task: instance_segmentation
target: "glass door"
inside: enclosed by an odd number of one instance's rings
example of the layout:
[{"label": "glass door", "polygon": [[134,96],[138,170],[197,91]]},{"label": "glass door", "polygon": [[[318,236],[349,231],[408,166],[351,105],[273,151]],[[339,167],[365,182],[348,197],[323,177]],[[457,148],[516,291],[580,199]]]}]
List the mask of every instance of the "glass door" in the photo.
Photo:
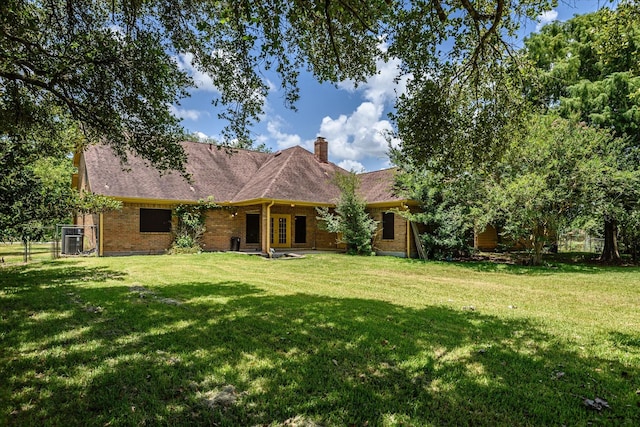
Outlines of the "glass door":
[{"label": "glass door", "polygon": [[290,215],[276,215],[271,215],[271,225],[270,229],[271,234],[270,236],[271,246],[275,248],[283,248],[291,246],[291,232]]}]

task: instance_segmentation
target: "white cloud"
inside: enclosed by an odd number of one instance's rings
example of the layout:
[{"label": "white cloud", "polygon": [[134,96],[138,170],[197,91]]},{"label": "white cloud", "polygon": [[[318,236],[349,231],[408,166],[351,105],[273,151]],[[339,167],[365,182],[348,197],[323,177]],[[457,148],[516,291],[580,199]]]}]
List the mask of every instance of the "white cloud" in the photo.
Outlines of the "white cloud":
[{"label": "white cloud", "polygon": [[198,131],[194,132],[193,131],[193,135],[197,137],[200,141],[204,141],[210,138],[209,137],[209,136],[202,132]]},{"label": "white cloud", "polygon": [[540,31],[540,30],[543,26],[552,22],[556,20],[558,16],[558,12],[555,10],[550,10],[544,12],[538,16],[538,22],[536,26],[536,31]]},{"label": "white cloud", "polygon": [[407,81],[410,79],[410,75],[404,75],[399,77],[401,60],[393,58],[388,61],[378,60],[376,64],[376,73],[365,82],[360,84],[356,87],[355,82],[348,80],[339,83],[337,87],[351,92],[355,92],[359,91],[363,92],[363,97],[367,100],[378,104],[382,104],[388,102],[393,102],[397,96],[403,94],[406,90]]},{"label": "white cloud", "polygon": [[[329,140],[329,149],[330,157],[341,165],[358,164],[362,165],[361,161],[373,158],[379,160],[384,159],[387,166],[389,162],[387,155],[389,148],[389,142],[386,137],[393,129],[391,123],[384,118],[386,109],[394,103],[397,97],[406,92],[407,84],[412,75],[403,75],[399,77],[401,61],[395,57],[387,61],[379,60],[376,65],[377,73],[363,83],[356,87],[352,81],[341,82],[338,86],[343,89],[353,93],[361,93],[364,100],[351,115],[341,115],[336,118],[324,117],[318,133]],[[399,145],[399,140],[393,138],[390,145],[395,146]],[[385,51],[386,45],[380,44],[381,51]]]},{"label": "white cloud", "polygon": [[366,171],[366,168],[359,162],[351,160],[344,160],[339,163],[338,162],[338,166],[346,170],[351,171],[357,173],[362,173]]},{"label": "white cloud", "polygon": [[192,109],[183,109],[172,105],[168,108],[172,115],[182,119],[186,119],[196,121],[204,116],[208,116],[209,114],[208,112]]},{"label": "white cloud", "polygon": [[185,70],[193,79],[197,89],[210,92],[219,92],[215,86],[210,76],[198,69],[193,64],[193,53],[184,53],[175,58],[176,61],[180,69]]},{"label": "white cloud", "polygon": [[270,93],[274,93],[277,92],[278,88],[271,80],[267,79],[266,80],[265,82],[268,88],[268,92]]},{"label": "white cloud", "polygon": [[[291,147],[298,145],[303,145],[300,136],[296,134],[290,134],[282,132],[281,128],[283,125],[282,121],[278,118],[276,118],[267,122],[267,130],[270,136],[276,143],[278,149],[283,149]],[[308,146],[310,144],[308,142],[304,145]]]},{"label": "white cloud", "polygon": [[[405,74],[401,75],[401,60],[397,58],[391,58],[386,61],[379,59],[376,62],[376,73],[365,82],[359,84],[357,88],[353,80],[346,80],[339,83],[338,87],[346,90],[350,92],[355,92],[359,91],[363,92],[363,97],[367,100],[377,104],[389,102],[393,102],[398,96],[406,92],[407,83],[411,76]],[[383,53],[387,52],[388,47],[386,42],[382,41],[377,48]]]},{"label": "white cloud", "polygon": [[[393,58],[388,61],[378,60],[377,65],[377,73],[368,80],[356,87],[352,81],[341,82],[338,86],[342,89],[360,96],[364,100],[353,112],[335,117],[326,116],[322,120],[317,135],[325,137],[329,143],[329,156],[331,161],[346,169],[353,169],[359,172],[363,171],[366,163],[389,167],[387,134],[393,130],[391,123],[385,118],[385,114],[398,96],[406,92],[407,83],[411,76],[399,77],[401,60]],[[313,153],[315,140],[303,140],[298,134],[286,132],[290,125],[277,116],[272,115],[273,111],[267,102],[262,120],[268,129],[265,135],[259,135],[258,143],[269,142],[275,149],[283,149],[299,145]],[[400,141],[392,139],[391,145],[396,147]],[[268,82],[271,93],[274,88],[273,84]],[[381,45],[380,48],[383,52],[386,46]]]},{"label": "white cloud", "polygon": [[347,160],[361,160],[367,157],[385,158],[388,150],[388,144],[384,133],[392,130],[391,122],[382,119],[384,111],[384,105],[370,102],[363,102],[350,116],[342,115],[335,119],[326,116],[322,121],[319,134],[326,138],[329,142],[330,156],[338,161]]}]

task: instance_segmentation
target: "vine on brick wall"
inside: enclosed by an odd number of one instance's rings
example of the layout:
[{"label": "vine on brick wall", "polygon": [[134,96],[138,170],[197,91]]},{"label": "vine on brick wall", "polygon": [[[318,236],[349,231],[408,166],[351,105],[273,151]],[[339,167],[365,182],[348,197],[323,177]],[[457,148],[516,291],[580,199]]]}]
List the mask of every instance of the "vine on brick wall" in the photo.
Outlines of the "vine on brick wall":
[{"label": "vine on brick wall", "polygon": [[177,217],[177,225],[173,241],[169,253],[194,253],[202,250],[202,238],[206,229],[205,223],[206,213],[209,210],[222,208],[214,202],[211,197],[206,200],[201,200],[196,204],[182,204],[177,206],[174,211],[174,216]]}]

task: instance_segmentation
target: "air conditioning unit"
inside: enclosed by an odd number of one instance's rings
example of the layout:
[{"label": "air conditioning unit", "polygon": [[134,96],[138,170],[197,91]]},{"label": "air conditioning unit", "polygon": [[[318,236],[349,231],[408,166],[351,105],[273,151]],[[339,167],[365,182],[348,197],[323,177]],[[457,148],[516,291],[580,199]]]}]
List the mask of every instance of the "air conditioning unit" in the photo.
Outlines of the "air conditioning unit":
[{"label": "air conditioning unit", "polygon": [[68,227],[64,227],[62,230],[62,244],[61,253],[67,255],[75,255],[80,254],[83,250],[83,232],[82,228]]}]

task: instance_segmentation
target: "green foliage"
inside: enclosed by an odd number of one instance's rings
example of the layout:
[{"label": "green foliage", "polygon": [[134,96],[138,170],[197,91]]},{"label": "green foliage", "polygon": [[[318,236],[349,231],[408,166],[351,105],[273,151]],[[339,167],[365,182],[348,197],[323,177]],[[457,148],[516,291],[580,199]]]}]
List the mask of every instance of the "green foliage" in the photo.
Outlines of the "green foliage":
[{"label": "green foliage", "polygon": [[[30,133],[0,136],[0,168],[3,172],[0,176],[0,239],[19,240],[23,242],[34,241],[52,237],[56,224],[68,223],[73,212],[95,213],[120,208],[120,203],[106,197],[87,193],[79,194],[76,190],[71,188],[71,179],[74,169],[69,154],[75,144],[82,140],[79,130],[70,120],[58,120],[48,129],[37,127]],[[5,123],[0,125],[21,132],[25,130],[19,125]]]},{"label": "green foliage", "polygon": [[[535,78],[531,80],[526,93],[530,100],[544,108],[556,110],[566,118],[582,121],[588,125],[610,131],[617,137],[626,137],[632,146],[640,147],[640,68],[640,4],[634,1],[622,1],[615,10],[602,9],[595,13],[576,17],[564,23],[554,23],[525,41],[527,57],[535,68]],[[613,198],[609,203],[600,198],[594,205],[604,225],[605,242],[602,259],[608,261],[620,261],[617,243],[618,228],[634,208],[634,204],[627,202],[637,194],[631,187],[623,184],[620,188],[629,189],[621,198],[615,189],[616,181],[632,182],[636,179],[622,171],[630,171],[629,165],[638,159],[632,152],[613,154],[607,151],[603,157],[613,156],[614,161],[605,161],[605,165],[592,164],[592,170],[607,170],[611,173],[607,176],[596,173],[590,185],[604,196]],[[602,161],[601,156],[594,156],[594,161]],[[598,185],[594,180],[603,180]]]},{"label": "green foliage", "polygon": [[341,192],[335,209],[335,213],[331,213],[328,208],[317,208],[318,219],[324,222],[327,230],[333,233],[338,233],[339,243],[346,243],[348,252],[359,255],[371,255],[373,250],[372,245],[373,238],[377,228],[377,221],[373,220],[366,211],[366,202],[356,194],[359,184],[358,176],[353,173],[347,174],[337,174],[334,179]]},{"label": "green foliage", "polygon": [[587,80],[583,80],[576,84],[567,88],[570,95],[560,101],[559,113],[567,117],[577,117],[589,124],[604,129],[613,129],[618,136],[628,136],[634,140],[636,144],[640,146],[640,76],[635,76],[631,71],[613,73],[600,80],[592,82]]},{"label": "green foliage", "polygon": [[13,239],[25,242],[42,239],[49,228],[70,215],[69,205],[72,198],[71,188],[71,161],[62,157],[68,148],[68,141],[52,139],[45,146],[41,146],[36,138],[47,136],[47,130],[42,128],[42,132],[22,138],[4,136],[0,135],[0,168],[3,172],[0,176],[0,232],[3,239]]},{"label": "green foliage", "polygon": [[440,70],[437,75],[414,79],[409,85],[407,94],[401,96],[396,105],[396,112],[392,117],[397,127],[397,136],[401,141],[394,154],[396,164],[413,163],[453,176],[464,170],[488,168],[499,159],[515,132],[519,132],[523,120],[526,105],[519,100],[518,87],[509,76],[510,69],[498,63],[474,83],[459,80],[460,67]]},{"label": "green foliage", "polygon": [[361,80],[375,71],[375,59],[381,54],[377,46],[384,29],[378,23],[391,7],[385,0],[378,0],[364,8],[357,2],[293,2],[282,0],[268,2],[249,0],[233,2],[176,0],[124,1],[37,1],[7,0],[0,3],[0,48],[4,55],[0,68],[0,134],[13,134],[2,127],[7,123],[20,125],[26,130],[55,122],[58,116],[49,114],[54,109],[80,123],[89,141],[107,143],[123,158],[132,153],[148,160],[160,169],[184,170],[185,155],[178,142],[184,131],[168,107],[177,104],[195,84],[184,69],[191,66],[211,78],[218,95],[213,101],[220,119],[227,120],[223,143],[237,141],[244,146],[252,146],[248,127],[261,116],[269,85],[264,70],[273,70],[280,78],[286,105],[293,107],[298,97],[297,82],[300,68],[307,67],[321,81]]},{"label": "green foliage", "polygon": [[174,210],[174,215],[177,219],[177,226],[174,234],[174,240],[169,251],[171,253],[190,253],[202,251],[201,240],[205,231],[206,212],[212,209],[219,208],[213,201],[212,197],[206,200],[201,200],[196,204],[182,204],[177,206]]},{"label": "green foliage", "polygon": [[493,213],[493,221],[504,224],[503,232],[514,241],[523,243],[532,252],[534,263],[540,263],[543,246],[556,242],[557,234],[562,227],[583,225],[597,218],[602,222],[607,218],[623,218],[622,213],[632,206],[637,206],[640,177],[637,163],[633,162],[631,148],[625,140],[613,136],[610,132],[571,122],[553,115],[533,116],[526,137],[520,140],[516,138],[489,182],[489,194],[487,211]]},{"label": "green foliage", "polygon": [[628,135],[640,146],[639,132],[640,126],[640,75],[640,9],[638,4],[633,2],[623,2],[614,10],[604,8],[594,13],[575,17],[568,21],[548,25],[525,41],[527,58],[535,68],[535,79],[531,80],[527,93],[530,99],[541,106],[557,108],[561,115],[577,119],[594,126],[613,130],[617,136]]},{"label": "green foliage", "polygon": [[396,31],[391,38],[393,42],[388,51],[402,59],[405,69],[412,77],[405,94],[398,100],[393,118],[397,127],[397,138],[401,140],[400,150],[405,162],[411,162],[454,176],[462,170],[481,167],[490,169],[508,145],[512,134],[518,131],[525,119],[528,106],[522,99],[522,86],[527,64],[519,53],[515,52],[508,38],[515,36],[525,17],[533,18],[552,7],[553,1],[536,0],[502,1],[421,1],[402,6],[405,10],[398,11]]},{"label": "green foliage", "polygon": [[419,202],[419,208],[418,212],[404,211],[397,212],[408,220],[425,225],[426,232],[420,236],[428,259],[449,259],[469,254],[472,250],[474,225],[481,221],[483,213],[479,208],[483,199],[482,191],[482,182],[476,174],[463,173],[455,177],[446,177],[441,173],[435,172],[422,167],[414,168],[405,165],[402,172],[396,176],[396,186],[400,194],[404,197]]},{"label": "green foliage", "polygon": [[114,199],[110,197],[93,193],[87,192],[78,193],[75,189],[73,192],[73,198],[71,207],[75,212],[82,213],[102,213],[122,209],[122,202]]}]

